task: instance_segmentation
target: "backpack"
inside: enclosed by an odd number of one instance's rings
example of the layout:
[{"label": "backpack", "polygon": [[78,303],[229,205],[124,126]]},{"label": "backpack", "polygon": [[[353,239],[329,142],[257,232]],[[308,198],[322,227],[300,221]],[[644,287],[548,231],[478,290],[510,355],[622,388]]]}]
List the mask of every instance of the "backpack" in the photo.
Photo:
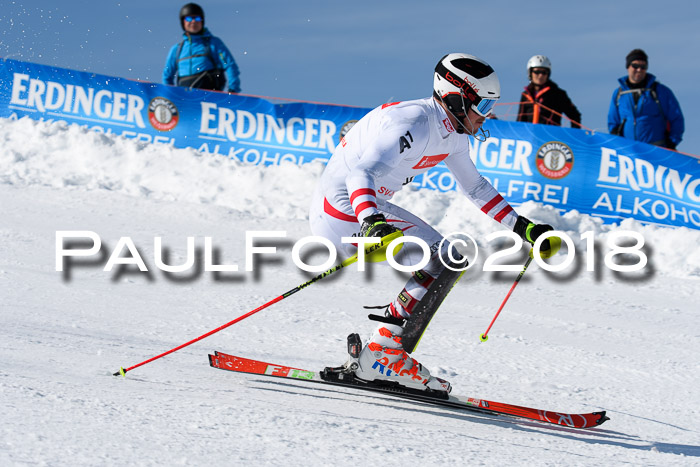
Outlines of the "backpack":
[{"label": "backpack", "polygon": [[[654,81],[650,88],[640,88],[624,90],[620,87],[618,88],[615,103],[617,108],[619,108],[619,103],[620,99],[623,94],[632,94],[636,93],[640,95],[647,91],[649,91],[653,99],[657,104],[662,117],[666,123],[666,137],[670,132],[670,121],[667,120],[657,93],[658,81]],[[623,136],[623,130],[626,119],[623,119],[621,123],[617,125],[612,129],[611,134]]]},{"label": "backpack", "polygon": [[[201,88],[222,90],[226,83],[226,79],[223,70],[217,66],[217,62],[211,50],[211,37],[206,36],[203,38],[206,49],[206,55],[214,67],[213,69],[207,70],[191,77],[181,77],[176,73],[175,81],[178,85],[190,88]],[[182,40],[178,45],[176,56],[176,63],[181,60],[180,56],[185,40]],[[190,58],[195,56],[185,57]]]}]

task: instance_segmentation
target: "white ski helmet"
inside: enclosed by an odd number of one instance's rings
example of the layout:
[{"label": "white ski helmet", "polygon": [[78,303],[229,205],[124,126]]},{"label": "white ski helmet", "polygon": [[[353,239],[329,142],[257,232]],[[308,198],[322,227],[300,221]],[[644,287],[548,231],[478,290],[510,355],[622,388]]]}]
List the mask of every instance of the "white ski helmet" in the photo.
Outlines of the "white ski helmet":
[{"label": "white ski helmet", "polygon": [[547,68],[551,74],[551,68],[552,68],[550,60],[546,56],[542,55],[535,55],[530,58],[527,63],[527,67],[528,77],[529,79],[531,68]]},{"label": "white ski helmet", "polygon": [[491,112],[495,103],[500,97],[500,83],[497,75],[493,68],[484,61],[472,55],[460,53],[452,53],[443,57],[436,66],[434,76],[434,96],[445,103],[446,107],[458,120],[462,120],[466,115],[469,107],[481,116],[488,116]]}]

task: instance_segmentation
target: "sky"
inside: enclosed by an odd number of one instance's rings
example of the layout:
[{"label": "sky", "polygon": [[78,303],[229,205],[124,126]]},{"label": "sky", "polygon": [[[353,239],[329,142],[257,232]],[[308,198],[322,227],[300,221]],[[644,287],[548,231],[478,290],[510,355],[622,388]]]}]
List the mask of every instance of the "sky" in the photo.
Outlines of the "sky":
[{"label": "sky", "polygon": [[[700,42],[700,8],[692,0],[650,1],[527,2],[511,1],[472,2],[447,0],[437,3],[412,0],[379,2],[362,0],[351,2],[323,1],[202,0],[207,28],[227,44],[241,69],[242,93],[372,108],[386,102],[426,97],[431,94],[433,69],[440,57],[449,52],[467,52],[487,60],[500,76],[503,103],[518,102],[522,88],[527,84],[526,63],[533,54],[546,54],[553,63],[552,79],[565,89],[581,112],[583,126],[607,133],[607,111],[619,77],[625,75],[625,55],[634,48],[643,48],[649,56],[649,71],[673,90],[685,114],[686,132],[678,150],[700,156],[700,118],[693,107],[700,102],[700,90],[696,83],[700,65],[692,51]],[[177,13],[184,2],[115,0],[88,1],[6,0],[0,12],[0,56],[10,58],[133,79],[159,82],[168,50],[182,38]],[[515,110],[501,105],[496,113],[512,114]]]}]

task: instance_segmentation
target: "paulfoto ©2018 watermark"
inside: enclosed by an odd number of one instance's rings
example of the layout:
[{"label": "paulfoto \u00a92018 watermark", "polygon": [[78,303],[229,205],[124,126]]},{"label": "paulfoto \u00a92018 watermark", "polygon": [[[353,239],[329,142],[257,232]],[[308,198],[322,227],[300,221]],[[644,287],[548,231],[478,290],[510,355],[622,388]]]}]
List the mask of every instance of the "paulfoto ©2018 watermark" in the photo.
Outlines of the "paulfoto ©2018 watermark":
[{"label": "paulfoto \u00a92018 watermark", "polygon": [[[477,264],[480,248],[472,236],[466,233],[455,232],[445,236],[439,245],[431,247],[423,239],[412,236],[402,236],[392,241],[386,248],[386,262],[400,272],[413,272],[424,268],[435,253],[443,264],[452,270],[466,270]],[[121,236],[108,257],[105,253],[101,237],[94,231],[56,231],[55,242],[55,271],[63,272],[69,257],[71,266],[79,263],[71,258],[82,258],[93,263],[105,258],[103,271],[110,272],[116,267],[135,266],[142,272],[149,272],[148,267],[132,238],[128,236]],[[203,237],[203,265],[197,265],[196,237],[189,235],[186,239],[186,251],[185,260],[179,264],[166,264],[162,237],[154,237],[152,243],[155,268],[166,273],[186,273],[196,268],[209,272],[226,273],[239,272],[239,264],[215,264],[214,243],[212,237]],[[633,231],[612,231],[607,236],[606,243],[607,251],[603,259],[605,267],[615,272],[633,272],[642,270],[649,260],[643,249],[645,242],[641,233]],[[538,238],[532,247],[533,259],[542,269],[552,272],[564,271],[572,265],[577,252],[575,242],[567,233],[560,231],[550,231]],[[306,272],[317,273],[333,268],[338,262],[338,253],[334,244],[328,239],[318,236],[307,236],[296,241],[291,250],[291,258],[296,267]],[[497,263],[509,257],[517,255],[523,245],[522,238],[510,231],[497,231],[485,237],[486,242],[503,244],[512,241],[512,246],[498,247],[483,260],[482,270],[488,272],[501,272],[520,271],[523,265]],[[257,259],[265,255],[279,255],[277,246],[259,246],[260,241],[284,240],[288,237],[286,231],[246,231],[245,236],[245,250],[244,269],[248,273],[254,271]],[[595,271],[596,249],[600,247],[594,237],[594,232],[588,231],[581,234],[579,238],[585,257],[586,271]],[[553,259],[546,263],[539,255],[543,241],[551,237],[559,237],[566,248],[564,252],[553,257],[564,257],[553,265]],[[422,257],[419,262],[409,265],[400,264],[396,258],[401,256],[400,248],[407,245],[422,250]],[[354,237],[343,237],[341,242],[357,245],[359,253],[369,246],[379,242],[380,238]],[[326,258],[323,263],[314,265],[307,264],[302,257],[303,249],[321,250]],[[365,271],[366,263],[364,254],[358,254],[357,266],[359,271]],[[624,264],[615,261],[615,256],[625,256]],[[637,259],[630,263],[629,258]]]}]

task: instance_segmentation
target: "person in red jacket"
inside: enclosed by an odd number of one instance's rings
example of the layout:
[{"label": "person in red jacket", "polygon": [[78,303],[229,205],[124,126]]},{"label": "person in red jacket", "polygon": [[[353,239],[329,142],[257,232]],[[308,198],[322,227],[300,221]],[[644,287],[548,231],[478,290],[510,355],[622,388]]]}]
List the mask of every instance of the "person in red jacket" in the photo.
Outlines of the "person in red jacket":
[{"label": "person in red jacket", "polygon": [[535,55],[529,59],[527,65],[529,85],[525,87],[521,97],[517,121],[561,126],[561,114],[565,115],[570,119],[572,128],[581,128],[581,115],[565,91],[550,79],[551,73],[551,62],[545,55]]}]

